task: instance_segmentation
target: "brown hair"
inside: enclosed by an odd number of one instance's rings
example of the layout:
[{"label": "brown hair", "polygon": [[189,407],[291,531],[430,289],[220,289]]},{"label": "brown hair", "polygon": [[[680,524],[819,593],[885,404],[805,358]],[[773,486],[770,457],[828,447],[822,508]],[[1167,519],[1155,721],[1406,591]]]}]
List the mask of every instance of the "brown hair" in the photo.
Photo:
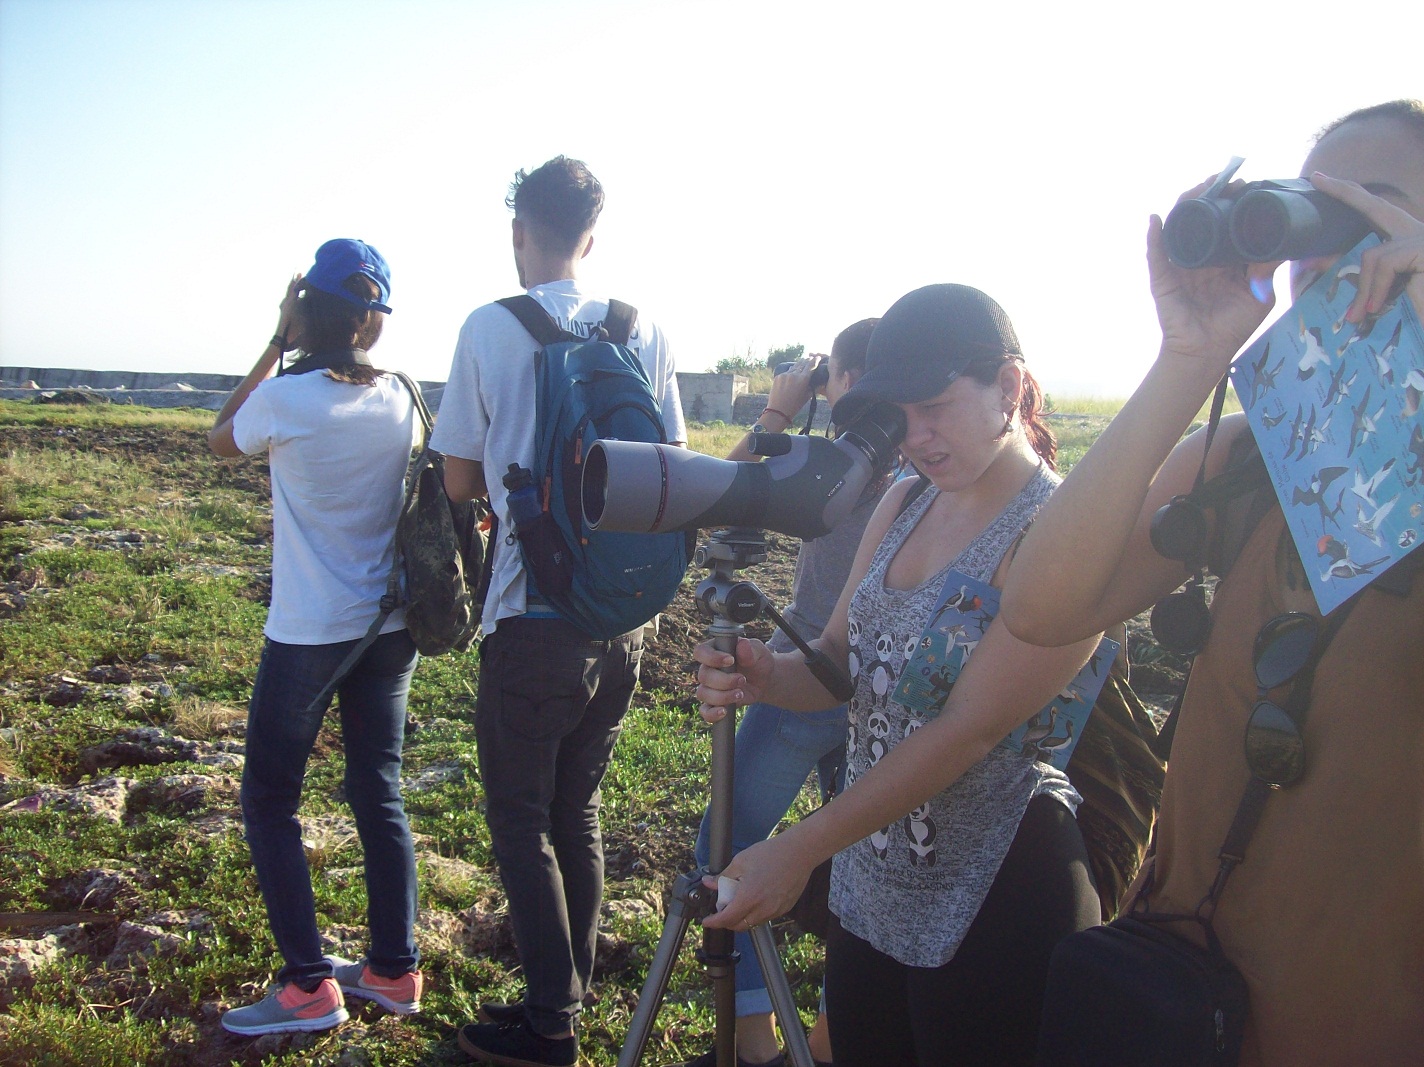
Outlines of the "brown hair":
[{"label": "brown hair", "polygon": [[849,371],[864,372],[866,359],[870,338],[876,324],[880,321],[878,316],[861,320],[844,329],[833,341],[830,354],[832,373],[841,374]]},{"label": "brown hair", "polygon": [[604,189],[583,162],[560,155],[546,162],[531,172],[517,171],[505,201],[506,206],[514,210],[517,219],[534,227],[542,241],[553,251],[567,254],[575,251],[586,234],[593,229],[604,203]]},{"label": "brown hair", "polygon": [[[1021,356],[1006,355],[999,358],[975,360],[965,368],[964,374],[982,385],[994,385],[1003,363],[1011,360],[1019,363],[1023,381],[1023,386],[1016,412],[1032,448],[1052,470],[1056,471],[1057,440],[1045,421],[1048,408],[1045,394],[1034,376],[1024,365]],[[1009,433],[1010,425],[1007,421],[1003,434]]]},{"label": "brown hair", "polygon": [[[363,308],[332,294],[309,287],[303,293],[301,303],[303,351],[310,353],[346,348],[371,349],[380,338],[385,318],[385,313]],[[337,381],[371,386],[383,372],[371,367],[354,363],[326,369],[327,376]],[[378,299],[379,294],[376,285],[364,275],[352,274],[342,282],[342,287],[364,300]]]}]

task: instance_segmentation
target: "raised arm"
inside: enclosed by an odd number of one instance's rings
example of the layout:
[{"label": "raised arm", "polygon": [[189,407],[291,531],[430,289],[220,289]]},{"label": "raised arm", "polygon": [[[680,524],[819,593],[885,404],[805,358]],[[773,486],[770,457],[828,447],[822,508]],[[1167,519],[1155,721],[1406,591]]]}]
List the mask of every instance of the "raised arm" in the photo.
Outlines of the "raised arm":
[{"label": "raised arm", "polygon": [[[1134,615],[1180,583],[1187,574],[1182,564],[1161,558],[1150,545],[1151,518],[1173,495],[1189,492],[1202,456],[1202,433],[1177,443],[1237,353],[1270,309],[1269,276],[1275,265],[1184,270],[1169,263],[1163,244],[1161,219],[1152,217],[1148,235],[1148,261],[1163,338],[1161,352],[1139,389],[1041,510],[1021,548],[1003,594],[1001,619],[1012,633],[1027,641],[1049,646],[1075,641]],[[1213,444],[1211,475],[1225,457],[1230,438],[1243,429],[1234,419]],[[1253,277],[1258,291],[1267,294],[1263,301],[1253,295]]]},{"label": "raised arm", "polygon": [[984,635],[952,689],[941,714],[890,750],[875,766],[829,804],[787,830],[738,854],[722,874],[738,880],[733,903],[703,922],[708,927],[737,928],[774,919],[790,909],[816,865],[847,846],[899,818],[955,782],[1015,728],[1062,690],[1088,659],[1097,643],[1096,637],[1060,648],[1036,648],[1018,640],[997,620]]},{"label": "raised arm", "polygon": [[[813,354],[801,358],[788,372],[774,376],[768,397],[767,406],[757,422],[766,430],[775,433],[790,430],[796,414],[812,397],[811,377],[820,362],[828,357]],[[726,458],[733,461],[759,461],[762,457],[753,454],[751,450],[754,439],[754,433],[748,433],[728,454]]]},{"label": "raised arm", "polygon": [[232,421],[254,389],[271,375],[282,354],[293,346],[296,340],[293,330],[299,292],[304,278],[300,273],[291,278],[279,307],[279,319],[275,333],[252,368],[229,396],[215,417],[214,424],[208,435],[208,442],[212,453],[224,458],[233,458],[243,455],[234,439]]}]

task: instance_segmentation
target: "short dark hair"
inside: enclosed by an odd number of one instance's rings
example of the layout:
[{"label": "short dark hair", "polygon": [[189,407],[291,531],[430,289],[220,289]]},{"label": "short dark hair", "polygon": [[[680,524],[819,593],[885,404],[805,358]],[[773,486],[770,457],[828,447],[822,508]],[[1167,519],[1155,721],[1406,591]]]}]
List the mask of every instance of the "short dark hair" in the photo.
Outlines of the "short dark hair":
[{"label": "short dark hair", "polygon": [[[380,337],[386,315],[381,312],[366,309],[326,292],[308,287],[303,293],[301,302],[303,350],[308,353],[350,348],[368,350],[374,346]],[[371,280],[360,274],[352,274],[341,283],[344,288],[361,298],[369,300],[378,298],[378,289]]]},{"label": "short dark hair", "polygon": [[1356,110],[1326,125],[1316,135],[1315,140],[1317,144],[1332,132],[1351,122],[1375,119],[1389,119],[1400,123],[1410,130],[1420,141],[1424,143],[1424,102],[1417,99],[1402,98]]},{"label": "short dark hair", "polygon": [[571,254],[594,226],[603,207],[604,195],[602,186],[583,161],[559,155],[529,173],[521,169],[517,172],[505,201],[506,206],[514,210],[517,218],[535,228],[541,241],[555,251]]},{"label": "short dark hair", "polygon": [[878,316],[861,320],[844,329],[834,340],[831,349],[831,364],[833,372],[840,374],[850,371],[863,372],[866,364],[866,357],[871,334],[876,324],[880,321]]}]

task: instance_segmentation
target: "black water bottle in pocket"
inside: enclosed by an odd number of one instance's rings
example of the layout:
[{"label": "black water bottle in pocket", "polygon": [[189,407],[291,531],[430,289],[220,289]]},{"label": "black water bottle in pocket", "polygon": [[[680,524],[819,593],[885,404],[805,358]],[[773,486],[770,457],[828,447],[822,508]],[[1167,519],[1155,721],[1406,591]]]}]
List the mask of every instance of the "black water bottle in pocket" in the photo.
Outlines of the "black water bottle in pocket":
[{"label": "black water bottle in pocket", "polygon": [[551,515],[543,509],[536,484],[530,470],[512,462],[502,480],[508,494],[509,507],[526,566],[538,592],[546,596],[555,596],[567,593],[572,585],[571,563],[565,542]]}]

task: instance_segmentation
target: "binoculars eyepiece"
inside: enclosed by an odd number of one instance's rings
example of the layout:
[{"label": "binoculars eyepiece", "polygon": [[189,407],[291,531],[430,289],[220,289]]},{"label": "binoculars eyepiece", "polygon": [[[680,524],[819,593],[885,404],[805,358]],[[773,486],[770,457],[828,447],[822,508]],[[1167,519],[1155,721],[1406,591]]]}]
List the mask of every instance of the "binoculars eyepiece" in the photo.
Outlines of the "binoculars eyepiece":
[{"label": "binoculars eyepiece", "polygon": [[1239,263],[1262,263],[1343,253],[1356,244],[1370,229],[1370,223],[1356,211],[1314,187],[1306,179],[1283,179],[1252,182],[1239,189],[1180,202],[1165,218],[1163,237],[1169,257],[1175,265],[1190,269]]}]

